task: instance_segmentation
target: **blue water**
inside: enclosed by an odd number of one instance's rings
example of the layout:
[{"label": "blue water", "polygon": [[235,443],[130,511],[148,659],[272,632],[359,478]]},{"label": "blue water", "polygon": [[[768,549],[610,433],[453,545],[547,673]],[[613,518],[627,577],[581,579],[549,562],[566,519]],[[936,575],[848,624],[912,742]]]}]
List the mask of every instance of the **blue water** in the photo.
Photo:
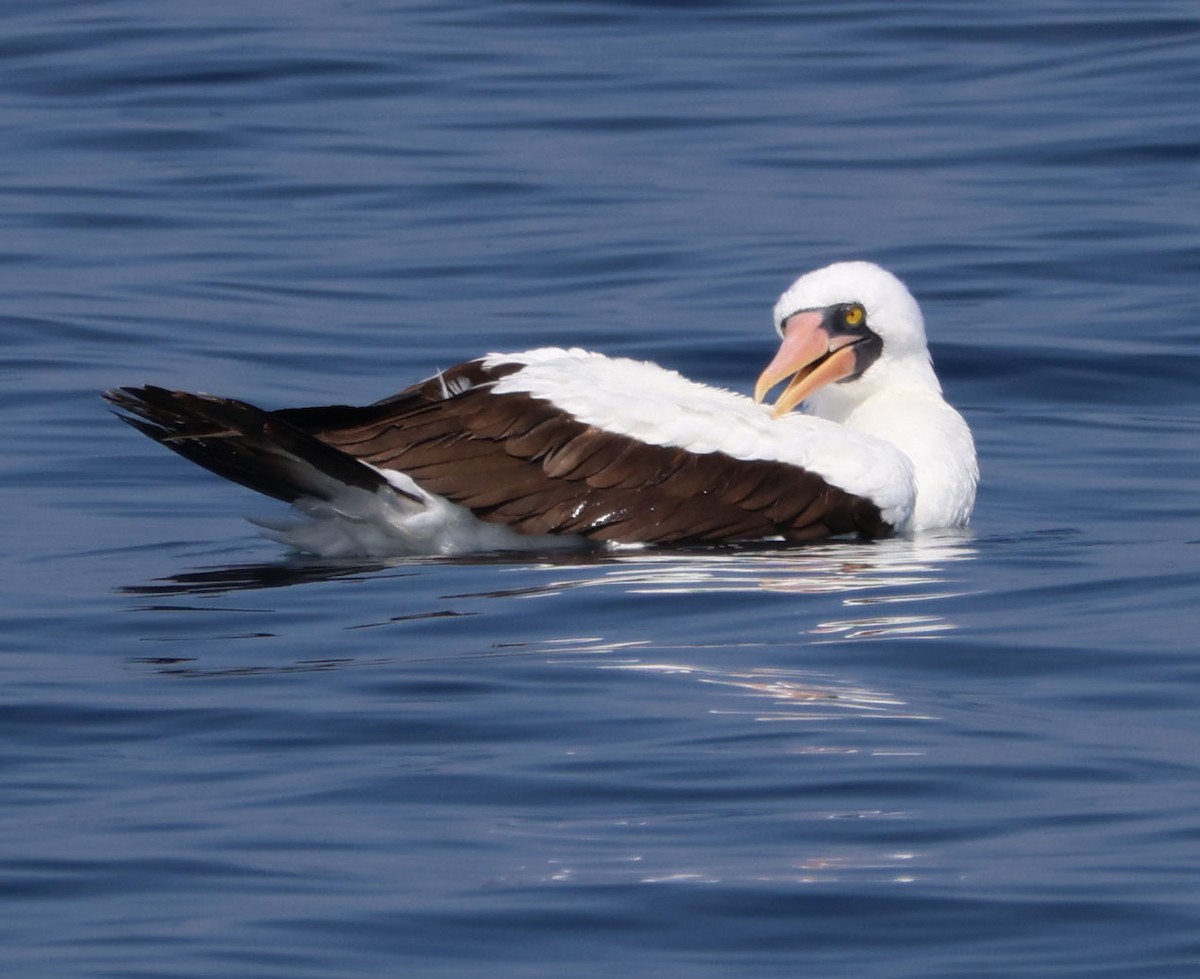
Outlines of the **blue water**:
[{"label": "blue water", "polygon": [[[895,977],[1193,977],[1200,969],[1200,20],[1194,0],[1114,2],[553,3],[42,0],[0,6],[0,514],[0,962],[5,977],[750,976]],[[655,359],[699,379],[745,391],[773,350],[769,307],[797,272],[845,257],[874,258],[905,277],[924,306],[944,387],[975,428],[984,476],[972,532],[917,541],[654,553],[610,559],[411,560],[386,566],[317,565],[290,558],[240,518],[279,511],[142,440],[103,409],[99,389],[146,381],[249,398],[269,407],[378,398],[469,355],[554,342]]]}]

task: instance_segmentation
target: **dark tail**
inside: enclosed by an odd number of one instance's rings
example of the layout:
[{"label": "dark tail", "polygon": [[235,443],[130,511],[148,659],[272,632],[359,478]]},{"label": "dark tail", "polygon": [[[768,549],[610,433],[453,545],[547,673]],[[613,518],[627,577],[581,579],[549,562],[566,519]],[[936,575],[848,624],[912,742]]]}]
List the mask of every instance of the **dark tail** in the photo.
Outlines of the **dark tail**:
[{"label": "dark tail", "polygon": [[302,498],[330,500],[344,487],[356,487],[373,492],[386,487],[402,496],[418,499],[392,486],[379,471],[269,412],[237,400],[171,390],[149,385],[141,387],[126,387],[106,392],[102,396],[119,410],[121,419],[151,438],[202,467],[253,490],[290,503]]}]

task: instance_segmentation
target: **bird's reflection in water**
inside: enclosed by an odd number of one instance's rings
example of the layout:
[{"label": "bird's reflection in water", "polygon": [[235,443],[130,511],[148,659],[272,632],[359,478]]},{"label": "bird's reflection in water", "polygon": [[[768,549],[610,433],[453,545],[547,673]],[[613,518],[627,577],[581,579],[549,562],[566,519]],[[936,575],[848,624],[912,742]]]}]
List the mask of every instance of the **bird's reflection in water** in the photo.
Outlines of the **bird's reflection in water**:
[{"label": "bird's reflection in water", "polygon": [[[205,569],[122,589],[122,593],[155,600],[141,609],[163,612],[187,608],[164,600],[186,596],[201,598],[325,582],[386,582],[390,579],[428,579],[418,591],[396,582],[396,602],[412,604],[411,593],[422,591],[421,606],[367,621],[333,623],[337,628],[356,630],[399,627],[406,623],[484,614],[494,601],[543,599],[587,589],[615,590],[630,595],[715,595],[735,593],[774,593],[825,598],[820,607],[828,612],[830,596],[839,596],[844,615],[799,620],[796,632],[751,643],[794,645],[799,637],[806,645],[883,639],[943,637],[956,627],[944,614],[944,600],[958,594],[951,567],[976,556],[971,537],[959,531],[869,543],[835,542],[800,547],[740,546],[684,550],[634,550],[599,554],[495,555],[464,559],[407,559],[388,562],[318,562],[295,559],[273,563]],[[808,674],[742,665],[732,672],[699,665],[704,638],[680,633],[678,645],[624,637],[583,636],[567,632],[550,639],[508,634],[491,640],[491,654],[570,659],[577,663],[593,656],[597,666],[674,674],[768,698],[778,709],[755,711],[764,720],[847,714],[913,716],[904,705],[883,694]],[[471,582],[489,581],[487,590],[457,590],[463,578],[447,570],[472,567]],[[379,613],[378,594],[368,602],[350,603],[353,608]],[[430,593],[429,582],[451,588]]]},{"label": "bird's reflection in water", "polygon": [[[213,595],[339,580],[417,577],[438,566],[495,567],[498,576],[515,571],[543,575],[546,581],[453,594],[447,598],[502,598],[558,594],[566,589],[598,587],[636,594],[691,594],[770,591],[803,594],[843,594],[847,606],[886,604],[948,597],[946,565],[973,559],[976,553],[968,533],[951,531],[919,537],[862,543],[837,541],[800,547],[755,545],[686,549],[655,549],[531,555],[496,554],[471,557],[325,561],[296,558],[267,563],[234,565],[185,572],[145,584],[123,586],[120,593],[140,596]],[[871,620],[877,625],[889,620],[876,616]],[[845,623],[834,623],[831,631],[838,631]]]}]

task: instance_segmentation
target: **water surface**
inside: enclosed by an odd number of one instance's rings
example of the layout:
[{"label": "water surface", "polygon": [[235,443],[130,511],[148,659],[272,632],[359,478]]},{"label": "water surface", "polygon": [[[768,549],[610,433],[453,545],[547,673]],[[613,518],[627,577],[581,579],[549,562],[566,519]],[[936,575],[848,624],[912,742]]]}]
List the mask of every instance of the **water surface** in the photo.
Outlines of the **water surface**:
[{"label": "water surface", "polygon": [[[3,604],[0,608],[0,940],[7,973],[29,977],[87,976],[698,975],[1185,977],[1200,959],[1197,621],[1200,316],[1200,19],[1191,3],[830,4],[452,3],[62,2],[7,4],[0,14],[0,295]],[[700,380],[745,391],[772,352],[769,307],[798,271],[852,256],[883,262],[921,298],[945,389],[976,430],[984,477],[972,531],[881,543],[332,565],[291,558],[240,518],[278,510],[139,439],[103,409],[99,389],[146,381],[249,398],[269,407],[374,399],[478,352],[560,342],[656,360]]]}]

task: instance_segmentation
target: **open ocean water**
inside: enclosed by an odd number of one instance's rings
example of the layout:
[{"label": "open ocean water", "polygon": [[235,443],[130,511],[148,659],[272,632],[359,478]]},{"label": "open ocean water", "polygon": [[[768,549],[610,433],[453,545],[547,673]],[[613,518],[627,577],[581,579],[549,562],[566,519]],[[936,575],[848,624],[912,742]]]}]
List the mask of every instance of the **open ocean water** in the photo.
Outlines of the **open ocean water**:
[{"label": "open ocean water", "polygon": [[[879,977],[1192,977],[1200,974],[1200,17],[1195,0],[951,2],[528,2],[11,0],[0,7],[0,575],[0,971],[5,977],[762,976]],[[477,353],[558,342],[654,359],[703,381],[746,391],[776,346],[768,311],[799,271],[851,256],[878,260],[906,279],[924,306],[943,384],[976,430],[984,479],[971,532],[873,544],[651,552],[608,559],[513,557],[324,566],[290,557],[240,518],[279,509],[174,457],[117,422],[97,397],[102,388],[145,381],[248,398],[269,407],[375,399]]]}]

